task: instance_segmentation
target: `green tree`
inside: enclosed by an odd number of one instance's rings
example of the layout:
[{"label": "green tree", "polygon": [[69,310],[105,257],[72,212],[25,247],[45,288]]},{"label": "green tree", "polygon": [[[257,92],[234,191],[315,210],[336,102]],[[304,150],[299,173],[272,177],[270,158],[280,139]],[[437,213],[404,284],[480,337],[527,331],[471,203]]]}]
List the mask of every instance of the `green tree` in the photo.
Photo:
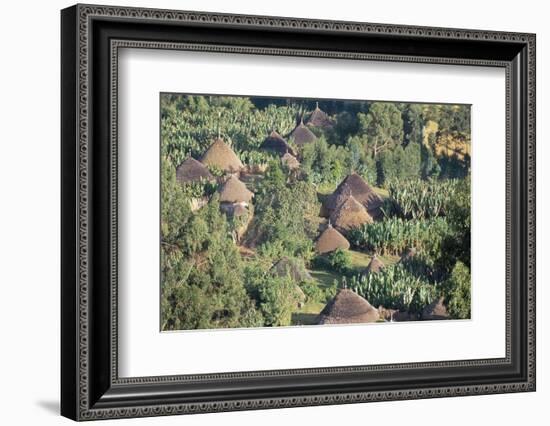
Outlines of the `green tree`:
[{"label": "green tree", "polygon": [[403,122],[404,140],[406,145],[414,143],[421,145],[423,140],[423,130],[424,126],[423,107],[421,104],[405,104],[402,114]]},{"label": "green tree", "polygon": [[369,143],[368,147],[374,158],[377,158],[380,153],[391,149],[403,143],[404,133],[401,112],[395,104],[387,102],[375,102],[371,104],[368,114],[358,113],[358,117],[360,125],[360,131],[367,136]]},{"label": "green tree", "polygon": [[304,146],[301,153],[302,159],[302,163],[301,167],[308,181],[314,184],[333,183],[339,182],[349,168],[348,163],[350,159],[349,154],[349,150],[341,146],[329,145],[324,137],[321,137],[314,142]]},{"label": "green tree", "polygon": [[450,277],[445,284],[448,296],[447,304],[450,315],[454,318],[461,319],[469,319],[471,315],[471,280],[470,269],[460,261],[455,264]]},{"label": "green tree", "polygon": [[334,251],[328,255],[328,259],[331,267],[336,271],[343,273],[347,271],[351,265],[352,262],[350,252],[339,248]]},{"label": "green tree", "polygon": [[318,215],[320,207],[315,187],[306,181],[298,181],[287,184],[279,162],[272,162],[265,177],[258,189],[256,195],[256,216],[249,232],[260,245],[259,250],[263,255],[274,259],[284,255],[292,257],[301,257],[308,261],[312,256],[313,250],[313,240],[316,236],[319,219]]},{"label": "green tree", "polygon": [[286,326],[290,325],[292,312],[296,309],[299,299],[298,286],[288,277],[274,277],[269,275],[265,275],[255,283],[255,289],[257,296],[258,307],[264,318],[264,325],[269,326]]},{"label": "green tree", "polygon": [[254,304],[250,299],[243,284],[243,269],[241,257],[230,236],[230,231],[226,218],[219,210],[218,198],[216,194],[209,204],[194,214],[190,212],[189,203],[174,178],[170,177],[169,166],[163,169],[163,181],[161,223],[161,316],[163,330],[240,327],[257,326],[263,322],[262,316],[256,311]]}]

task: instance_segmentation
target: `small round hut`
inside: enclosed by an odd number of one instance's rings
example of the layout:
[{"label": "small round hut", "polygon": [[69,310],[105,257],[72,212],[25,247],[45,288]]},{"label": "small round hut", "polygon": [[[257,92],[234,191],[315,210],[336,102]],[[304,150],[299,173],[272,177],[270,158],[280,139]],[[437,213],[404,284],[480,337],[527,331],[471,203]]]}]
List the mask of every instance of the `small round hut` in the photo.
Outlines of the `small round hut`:
[{"label": "small round hut", "polygon": [[243,182],[238,179],[235,175],[231,175],[219,189],[220,197],[220,203],[226,203],[248,205],[254,195],[246,186]]},{"label": "small round hut", "polygon": [[307,144],[314,142],[317,138],[315,134],[301,121],[294,129],[290,134],[289,137],[298,147],[302,147]]},{"label": "small round hut", "polygon": [[347,194],[344,199],[340,202],[330,216],[330,221],[337,230],[344,233],[354,228],[360,227],[362,225],[373,222],[373,218],[369,214],[364,206],[357,201],[353,195]]},{"label": "small round hut", "polygon": [[273,152],[281,156],[285,155],[287,152],[293,155],[297,155],[296,154],[293,149],[281,135],[277,132],[274,129],[263,142],[261,146],[262,149]]},{"label": "small round hut", "polygon": [[371,258],[371,259],[364,272],[366,274],[373,273],[377,273],[384,269],[385,267],[384,263],[380,260],[376,254]]},{"label": "small round hut", "polygon": [[444,300],[442,297],[435,300],[430,304],[425,307],[422,312],[421,317],[422,320],[444,320],[449,319],[449,315],[446,308],[444,304]]},{"label": "small round hut", "polygon": [[213,175],[210,172],[202,163],[191,157],[189,157],[179,165],[176,169],[176,175],[177,181],[183,184],[194,182],[205,181],[214,181],[215,179]]},{"label": "small round hut", "polygon": [[325,307],[319,315],[318,324],[322,325],[329,324],[342,324],[365,323],[376,322],[380,318],[378,310],[371,305],[367,300],[349,289],[340,289],[336,295]]},{"label": "small round hut", "polygon": [[325,129],[332,128],[334,124],[333,122],[325,112],[319,108],[318,101],[314,110],[309,116],[306,122],[308,126],[316,127]]},{"label": "small round hut", "polygon": [[318,254],[322,254],[329,253],[338,249],[339,248],[345,250],[349,249],[350,245],[347,239],[329,223],[328,227],[323,231],[317,240],[315,244],[315,248]]},{"label": "small round hut", "polygon": [[221,138],[217,138],[210,146],[201,159],[201,161],[204,165],[217,167],[226,173],[239,173],[244,167],[241,161],[235,153]]}]

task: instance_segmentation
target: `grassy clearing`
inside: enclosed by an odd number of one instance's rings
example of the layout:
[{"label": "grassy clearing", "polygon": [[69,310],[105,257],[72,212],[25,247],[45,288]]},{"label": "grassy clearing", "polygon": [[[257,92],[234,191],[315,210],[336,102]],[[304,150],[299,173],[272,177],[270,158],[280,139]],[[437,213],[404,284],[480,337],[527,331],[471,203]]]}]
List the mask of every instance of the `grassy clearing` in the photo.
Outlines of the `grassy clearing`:
[{"label": "grassy clearing", "polygon": [[341,277],[341,274],[335,272],[323,270],[311,270],[310,274],[318,283],[320,288],[324,289],[334,286],[334,280],[339,281]]},{"label": "grassy clearing", "polygon": [[326,304],[312,301],[307,303],[300,309],[299,309],[292,314],[291,325],[312,325],[316,324],[319,312],[320,313]]},{"label": "grassy clearing", "polygon": [[[315,301],[310,301],[301,308],[296,310],[292,315],[291,325],[315,325],[319,314],[325,306],[325,302]],[[342,274],[340,273],[323,269],[310,270],[310,275],[314,278],[319,288],[323,290],[334,287],[342,278]],[[360,273],[367,267],[372,257],[372,255],[357,251],[349,250],[352,262],[351,268],[354,273]],[[380,258],[385,265],[389,265],[397,262],[400,258],[396,256],[384,256]]]},{"label": "grassy clearing", "polygon": [[359,272],[360,271],[367,267],[372,257],[372,256],[362,252],[351,250],[349,250],[349,251],[351,258],[351,267],[357,271]]}]

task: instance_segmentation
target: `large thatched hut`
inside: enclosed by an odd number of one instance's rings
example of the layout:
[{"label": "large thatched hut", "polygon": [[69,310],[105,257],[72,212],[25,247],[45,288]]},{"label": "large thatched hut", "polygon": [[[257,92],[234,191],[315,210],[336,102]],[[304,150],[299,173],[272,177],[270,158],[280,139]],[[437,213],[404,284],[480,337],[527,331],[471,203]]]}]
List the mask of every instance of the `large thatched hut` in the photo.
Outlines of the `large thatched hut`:
[{"label": "large thatched hut", "polygon": [[365,207],[356,200],[354,196],[348,193],[331,213],[330,220],[334,227],[339,231],[344,233],[352,229],[368,223],[372,223],[373,219],[367,211]]},{"label": "large thatched hut", "polygon": [[280,259],[274,264],[270,270],[273,275],[280,277],[284,277],[288,275],[292,280],[296,282],[300,282],[312,280],[311,276],[304,266],[303,261],[294,258],[290,258],[285,256]]},{"label": "large thatched hut", "polygon": [[333,127],[334,123],[324,111],[319,108],[318,101],[314,110],[309,116],[306,122],[307,125],[314,127],[323,128],[325,129]]},{"label": "large thatched hut", "polygon": [[363,323],[376,322],[380,318],[378,310],[371,305],[367,300],[349,289],[340,289],[336,295],[325,307],[319,315],[318,324],[342,324]]},{"label": "large thatched hut", "polygon": [[314,142],[317,138],[315,134],[301,121],[294,129],[290,134],[289,137],[298,147],[302,147],[307,144]]},{"label": "large thatched hut", "polygon": [[366,183],[362,177],[355,173],[352,173],[345,178],[331,195],[327,199],[324,205],[326,211],[330,214],[337,208],[342,196],[349,192],[361,204],[365,207],[370,216],[376,219],[382,215],[380,208],[383,206],[383,201],[379,195]]},{"label": "large thatched hut", "polygon": [[341,249],[345,250],[349,249],[350,245],[347,239],[329,223],[328,227],[323,231],[317,240],[315,244],[315,248],[318,254],[322,254],[329,253],[336,250],[340,248]]},{"label": "large thatched hut", "polygon": [[220,195],[220,202],[223,203],[240,204],[247,205],[251,200],[254,195],[246,186],[243,182],[238,179],[235,175],[231,175],[219,189]]},{"label": "large thatched hut", "polygon": [[201,181],[214,181],[215,179],[213,175],[210,172],[202,163],[191,157],[189,157],[179,165],[176,169],[176,177],[178,181],[182,184]]},{"label": "large thatched hut", "polygon": [[201,159],[202,163],[208,166],[214,166],[227,173],[239,173],[244,167],[241,161],[235,153],[221,138],[217,138],[210,146]]},{"label": "large thatched hut", "polygon": [[262,149],[273,152],[281,156],[285,155],[287,153],[294,155],[296,155],[295,151],[279,133],[273,130],[263,142],[261,146]]}]

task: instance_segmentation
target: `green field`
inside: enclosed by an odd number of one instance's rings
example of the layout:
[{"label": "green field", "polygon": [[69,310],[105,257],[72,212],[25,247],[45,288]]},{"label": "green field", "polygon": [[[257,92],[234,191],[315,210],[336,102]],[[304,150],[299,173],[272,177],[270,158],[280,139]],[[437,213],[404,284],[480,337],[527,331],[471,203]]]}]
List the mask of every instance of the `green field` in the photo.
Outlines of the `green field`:
[{"label": "green field", "polygon": [[[295,310],[292,315],[292,325],[311,325],[316,324],[317,317],[324,307],[327,301],[317,300],[315,301],[309,301],[302,307]],[[332,288],[336,289],[338,284],[344,275],[334,271],[329,271],[325,269],[314,269],[309,271],[311,275],[320,289],[324,290]],[[359,251],[349,250],[351,257],[351,265],[350,269],[352,274],[359,274],[365,270],[373,256]],[[386,265],[390,265],[396,263],[400,258],[396,256],[379,256],[380,260]]]}]

